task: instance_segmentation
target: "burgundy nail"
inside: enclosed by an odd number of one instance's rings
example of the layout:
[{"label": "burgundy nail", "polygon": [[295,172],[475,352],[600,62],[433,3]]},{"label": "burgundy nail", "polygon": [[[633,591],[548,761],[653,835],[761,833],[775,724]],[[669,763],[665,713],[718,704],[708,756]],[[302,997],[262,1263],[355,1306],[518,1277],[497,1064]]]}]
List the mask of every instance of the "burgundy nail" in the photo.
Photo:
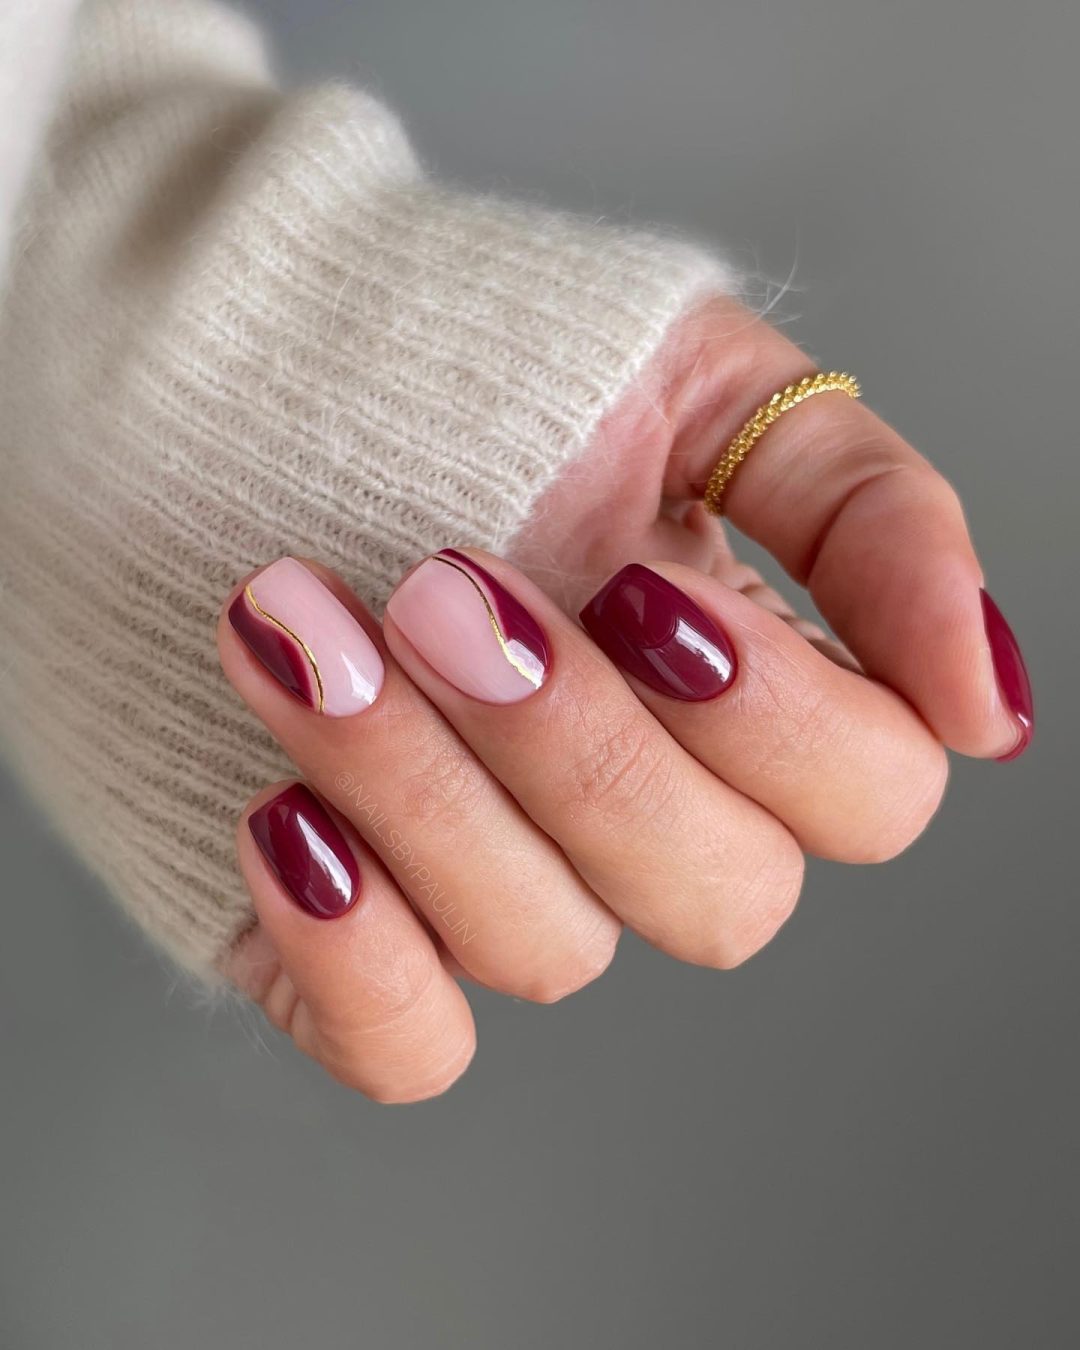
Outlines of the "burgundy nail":
[{"label": "burgundy nail", "polygon": [[252,836],[270,867],[297,904],[311,915],[321,919],[336,918],[348,911],[358,900],[360,889],[360,877],[356,860],[341,832],[319,800],[303,784],[295,783],[254,811],[248,821]]},{"label": "burgundy nail", "polygon": [[1034,720],[1033,696],[1027,669],[1016,638],[997,605],[985,590],[980,590],[985,626],[1001,697],[1018,724],[1018,740],[1013,749],[998,758],[1001,763],[1017,758],[1026,750],[1033,736]]},{"label": "burgundy nail", "polygon": [[616,664],[659,693],[685,701],[704,701],[717,696],[731,686],[737,671],[736,654],[729,639],[692,599],[656,572],[633,562],[614,575],[580,612],[581,623],[597,645]]}]

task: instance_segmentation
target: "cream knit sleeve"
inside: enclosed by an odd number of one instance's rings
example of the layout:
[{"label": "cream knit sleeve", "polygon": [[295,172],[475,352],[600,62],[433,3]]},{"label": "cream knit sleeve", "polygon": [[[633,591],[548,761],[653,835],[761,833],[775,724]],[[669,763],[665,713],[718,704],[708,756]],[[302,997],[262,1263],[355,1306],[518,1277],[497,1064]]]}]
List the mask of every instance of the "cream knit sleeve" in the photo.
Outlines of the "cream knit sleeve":
[{"label": "cream knit sleeve", "polygon": [[723,264],[693,245],[439,186],[420,168],[395,117],[366,93],[336,85],[285,97],[272,86],[258,34],[234,14],[197,0],[105,0],[80,14],[64,89],[22,204],[0,325],[0,619],[5,633],[0,726],[9,754],[64,832],[140,924],[184,966],[205,977],[251,915],[233,858],[233,822],[249,795],[289,768],[219,673],[213,629],[221,599],[244,571],[288,552],[312,556],[337,569],[377,608],[409,562],[444,544],[506,545],[552,478],[584,448],[600,418],[656,349],[673,319],[703,291],[728,285]]}]

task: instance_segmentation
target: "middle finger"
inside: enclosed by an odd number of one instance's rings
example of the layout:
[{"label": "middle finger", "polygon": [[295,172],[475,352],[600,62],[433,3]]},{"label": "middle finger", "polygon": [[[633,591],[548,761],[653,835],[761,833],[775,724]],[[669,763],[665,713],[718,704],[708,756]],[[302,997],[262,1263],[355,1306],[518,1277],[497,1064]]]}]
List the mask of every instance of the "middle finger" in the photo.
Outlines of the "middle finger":
[{"label": "middle finger", "polygon": [[654,944],[687,961],[724,967],[736,964],[764,944],[792,909],[801,883],[803,857],[792,835],[770,812],[715,777],[665,731],[591,642],[539,589],[501,560],[450,549],[429,557],[405,576],[388,604],[383,633],[397,660],[538,825],[559,844],[587,882],[623,919]]}]

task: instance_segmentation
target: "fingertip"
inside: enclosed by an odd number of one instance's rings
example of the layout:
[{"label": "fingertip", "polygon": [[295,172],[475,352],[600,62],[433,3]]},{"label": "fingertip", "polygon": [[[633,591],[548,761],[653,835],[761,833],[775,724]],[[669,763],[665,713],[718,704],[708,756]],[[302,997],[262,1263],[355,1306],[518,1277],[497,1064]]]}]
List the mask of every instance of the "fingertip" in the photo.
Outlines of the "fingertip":
[{"label": "fingertip", "polygon": [[407,1079],[371,1084],[365,1074],[361,1074],[360,1080],[349,1084],[380,1105],[392,1106],[409,1105],[434,1100],[445,1095],[460,1081],[472,1064],[477,1050],[477,1041],[474,1024],[470,1017],[466,1032],[444,1057],[418,1073],[414,1071]]},{"label": "fingertip", "polygon": [[1034,703],[1031,683],[1026,664],[1016,636],[996,603],[983,587],[980,591],[984,623],[1000,699],[1014,723],[1013,739],[1008,748],[994,756],[998,762],[1009,762],[1019,757],[1028,749],[1034,734]]},{"label": "fingertip", "polygon": [[949,621],[925,630],[924,643],[927,662],[934,661],[935,669],[926,671],[925,685],[914,694],[916,706],[947,748],[966,757],[1004,762],[1018,758],[1030,745],[1034,730],[1034,707],[1030,681],[1018,641],[996,604],[983,587],[967,584],[954,590],[948,604]]}]

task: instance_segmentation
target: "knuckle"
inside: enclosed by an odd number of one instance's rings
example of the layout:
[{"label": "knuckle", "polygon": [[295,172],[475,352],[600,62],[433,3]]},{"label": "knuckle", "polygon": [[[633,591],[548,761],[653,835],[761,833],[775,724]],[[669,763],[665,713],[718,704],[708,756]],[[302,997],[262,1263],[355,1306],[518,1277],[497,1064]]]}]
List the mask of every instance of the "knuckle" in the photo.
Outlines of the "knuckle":
[{"label": "knuckle", "polygon": [[927,494],[937,498],[944,513],[951,514],[960,525],[962,530],[966,533],[965,514],[963,503],[957,488],[931,465],[923,460],[919,468]]},{"label": "knuckle", "polygon": [[399,962],[378,985],[368,985],[369,1000],[361,1026],[344,1009],[340,1018],[321,1018],[314,1055],[335,1080],[381,1104],[401,1104],[430,1098],[445,1092],[465,1071],[475,1052],[475,1031],[471,1024],[452,1037],[446,1034],[437,1008],[440,967],[431,957]]},{"label": "knuckle", "polygon": [[432,1099],[445,1094],[465,1073],[474,1057],[476,1046],[475,1035],[471,1034],[463,1038],[431,1065],[425,1065],[422,1071],[415,1070],[387,1082],[373,1082],[369,1079],[347,1084],[380,1105],[404,1105]]},{"label": "knuckle", "polygon": [[943,746],[933,743],[921,757],[918,766],[906,762],[896,767],[894,786],[883,794],[882,805],[864,838],[837,853],[838,860],[853,863],[875,864],[890,861],[911,846],[924,832],[940,806],[947,786],[949,771],[948,759]]},{"label": "knuckle", "polygon": [[794,911],[802,888],[806,860],[790,835],[790,842],[766,852],[745,884],[731,913],[725,915],[697,958],[698,963],[724,970],[731,970],[741,965],[770,942]]},{"label": "knuckle", "polygon": [[816,687],[811,681],[794,679],[783,665],[773,669],[771,662],[762,662],[746,712],[758,725],[769,726],[769,735],[757,738],[756,745],[747,746],[745,771],[750,781],[777,785],[786,789],[794,780],[805,776],[807,767],[833,756],[850,732],[844,710],[825,688]]},{"label": "knuckle", "polygon": [[403,777],[398,792],[400,809],[411,825],[421,828],[434,824],[452,829],[475,824],[476,810],[486,790],[485,776],[458,742],[443,739],[416,768]]},{"label": "knuckle", "polygon": [[614,726],[598,727],[593,716],[587,715],[585,725],[581,728],[583,741],[590,747],[568,770],[570,810],[575,814],[587,817],[602,815],[609,827],[616,827],[623,820],[638,827],[669,807],[676,788],[670,759],[651,725],[634,714]]},{"label": "knuckle", "polygon": [[364,1032],[366,1038],[388,1039],[408,1035],[410,1025],[432,1010],[437,999],[443,969],[434,953],[423,948],[407,954],[403,953],[386,963],[381,980],[368,979],[367,996],[370,1006],[365,1017]]},{"label": "knuckle", "polygon": [[587,940],[569,954],[524,981],[515,996],[540,1004],[553,1004],[584,988],[599,978],[609,967],[614,957],[622,927],[613,916],[606,916],[594,926]]},{"label": "knuckle", "polygon": [[345,998],[321,1009],[318,1018],[318,1039],[322,1056],[328,1065],[344,1067],[372,1056],[402,1053],[416,1041],[426,1021],[436,1025],[435,1008],[441,971],[437,958],[431,951],[417,950],[386,957],[377,979],[372,973],[365,983],[362,1010]]}]

